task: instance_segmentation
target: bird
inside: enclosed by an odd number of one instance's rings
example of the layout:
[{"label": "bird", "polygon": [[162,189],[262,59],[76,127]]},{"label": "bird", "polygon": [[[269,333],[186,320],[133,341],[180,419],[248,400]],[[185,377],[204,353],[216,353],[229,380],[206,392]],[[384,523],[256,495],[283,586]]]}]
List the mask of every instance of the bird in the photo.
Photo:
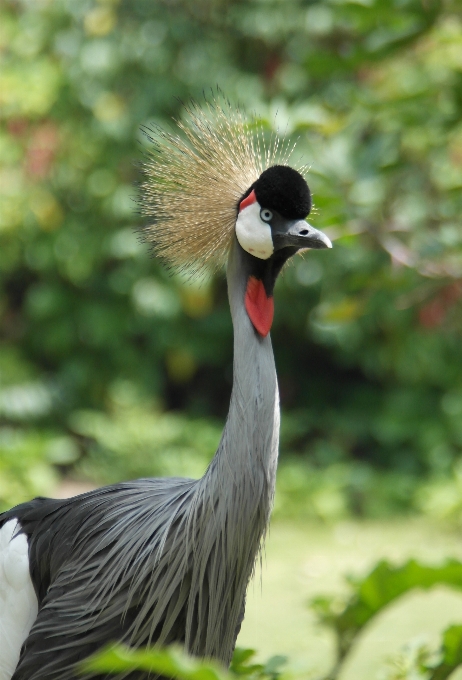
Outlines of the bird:
[{"label": "bird", "polygon": [[[332,248],[329,238],[306,221],[312,206],[311,193],[304,175],[307,168],[288,164],[293,150],[276,133],[268,137],[262,125],[254,125],[239,106],[233,106],[225,97],[215,96],[185,103],[173,132],[154,126],[143,128],[147,143],[139,188],[143,239],[169,268],[193,276],[208,275],[226,263],[227,288],[234,336],[232,389],[228,414],[215,455],[201,479],[147,478],[113,484],[66,499],[35,498],[0,514],[0,680],[73,680],[81,676],[79,664],[108,643],[119,642],[134,647],[177,643],[195,657],[212,658],[229,666],[244,615],[246,591],[262,549],[273,504],[279,443],[280,410],[277,379],[270,334],[274,313],[274,286],[279,273],[292,256],[306,250]],[[147,678],[132,673],[129,678]]]}]

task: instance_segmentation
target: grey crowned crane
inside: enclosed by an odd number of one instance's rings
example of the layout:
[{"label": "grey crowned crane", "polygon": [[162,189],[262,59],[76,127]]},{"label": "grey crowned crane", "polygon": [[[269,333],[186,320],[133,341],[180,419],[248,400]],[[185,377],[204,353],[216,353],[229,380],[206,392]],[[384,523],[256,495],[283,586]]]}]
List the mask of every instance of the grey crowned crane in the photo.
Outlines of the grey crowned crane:
[{"label": "grey crowned crane", "polygon": [[268,525],[274,492],[279,433],[279,402],[276,372],[269,333],[273,317],[273,287],[284,262],[302,249],[332,247],[328,238],[304,221],[311,208],[311,194],[302,173],[286,165],[290,150],[273,139],[265,150],[262,134],[253,134],[241,113],[226,102],[214,100],[201,106],[193,103],[186,107],[186,123],[178,123],[182,133],[172,134],[155,129],[145,131],[153,145],[146,160],[140,194],[142,212],[150,219],[144,236],[169,265],[197,273],[205,264],[227,261],[228,294],[234,331],[233,385],[228,416],[216,453],[202,479],[152,478],[119,483],[64,500],[36,498],[0,515],[0,680],[68,680],[80,677],[76,665],[107,643],[118,640],[133,646],[179,642],[192,654],[229,664],[244,614],[246,589]]}]

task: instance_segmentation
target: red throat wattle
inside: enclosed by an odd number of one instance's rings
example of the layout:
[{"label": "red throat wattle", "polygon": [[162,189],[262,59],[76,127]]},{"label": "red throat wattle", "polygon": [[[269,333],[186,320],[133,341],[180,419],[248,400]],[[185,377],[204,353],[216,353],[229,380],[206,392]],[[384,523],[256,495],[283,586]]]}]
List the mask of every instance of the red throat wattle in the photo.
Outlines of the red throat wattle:
[{"label": "red throat wattle", "polygon": [[274,300],[272,296],[268,297],[262,281],[252,276],[249,276],[245,297],[245,307],[248,315],[253,325],[257,331],[262,337],[266,337],[271,329],[274,313]]}]

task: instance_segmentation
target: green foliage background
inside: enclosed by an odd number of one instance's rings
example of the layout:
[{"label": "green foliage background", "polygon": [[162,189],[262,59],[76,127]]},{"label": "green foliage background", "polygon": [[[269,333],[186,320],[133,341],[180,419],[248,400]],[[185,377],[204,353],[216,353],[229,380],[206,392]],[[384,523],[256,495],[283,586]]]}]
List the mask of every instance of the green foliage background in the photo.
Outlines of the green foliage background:
[{"label": "green foliage background", "polygon": [[310,220],[335,240],[335,250],[298,258],[278,283],[273,335],[283,406],[282,461],[277,512],[336,517],[352,512],[372,515],[413,506],[459,517],[462,435],[462,229],[462,8],[456,0],[238,0],[6,1],[0,6],[0,198],[0,503],[4,507],[39,493],[50,493],[61,473],[85,476],[99,483],[152,474],[201,474],[216,447],[231,390],[232,334],[223,275],[200,287],[168,275],[137,240],[134,197],[141,124],[156,123],[169,127],[171,116],[181,115],[179,102],[217,85],[231,98],[298,141],[296,153],[311,165],[309,178],[316,209]]}]

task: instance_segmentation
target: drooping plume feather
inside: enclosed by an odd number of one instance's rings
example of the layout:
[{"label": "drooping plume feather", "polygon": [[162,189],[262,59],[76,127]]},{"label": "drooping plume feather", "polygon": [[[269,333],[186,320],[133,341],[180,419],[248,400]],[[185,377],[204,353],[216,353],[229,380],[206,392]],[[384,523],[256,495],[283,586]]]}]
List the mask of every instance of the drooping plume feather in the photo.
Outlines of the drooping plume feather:
[{"label": "drooping plume feather", "polygon": [[266,143],[261,123],[250,123],[242,109],[233,107],[220,93],[210,99],[205,98],[202,106],[194,100],[184,107],[185,121],[175,121],[183,136],[167,132],[158,127],[143,128],[144,132],[152,145],[143,164],[144,178],[140,188],[141,213],[149,219],[144,231],[145,239],[152,244],[157,254],[170,266],[194,274],[203,271],[205,264],[215,268],[225,262],[234,228],[239,200],[265,169],[276,163],[285,164],[292,150],[275,133]]}]

